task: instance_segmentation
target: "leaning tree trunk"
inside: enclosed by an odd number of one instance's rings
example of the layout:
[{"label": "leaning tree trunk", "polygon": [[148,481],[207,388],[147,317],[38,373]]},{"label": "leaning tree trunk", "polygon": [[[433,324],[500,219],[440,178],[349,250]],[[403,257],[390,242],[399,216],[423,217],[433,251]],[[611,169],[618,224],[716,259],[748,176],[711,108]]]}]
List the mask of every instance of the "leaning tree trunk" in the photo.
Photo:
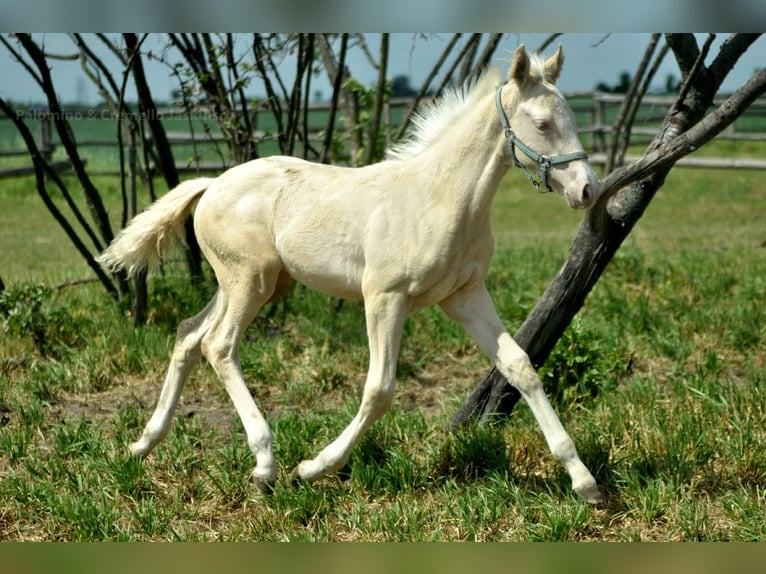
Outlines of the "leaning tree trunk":
[{"label": "leaning tree trunk", "polygon": [[[728,39],[711,65],[707,68],[703,63],[707,50],[700,51],[692,34],[668,34],[666,39],[675,55],[684,79],[684,84],[676,102],[669,111],[659,132],[641,159],[632,165],[616,170],[603,180],[604,196],[588,213],[578,230],[565,263],[513,338],[525,350],[536,367],[542,365],[622,243],[642,215],[676,161],[709,141],[729,125],[758,97],[766,92],[766,69],[762,69],[712,113],[705,116],[723,80],[739,58],[756,39],[758,35],[734,35]],[[519,392],[493,367],[454,415],[452,422],[453,429],[475,420],[482,424],[509,416],[520,397]]]}]

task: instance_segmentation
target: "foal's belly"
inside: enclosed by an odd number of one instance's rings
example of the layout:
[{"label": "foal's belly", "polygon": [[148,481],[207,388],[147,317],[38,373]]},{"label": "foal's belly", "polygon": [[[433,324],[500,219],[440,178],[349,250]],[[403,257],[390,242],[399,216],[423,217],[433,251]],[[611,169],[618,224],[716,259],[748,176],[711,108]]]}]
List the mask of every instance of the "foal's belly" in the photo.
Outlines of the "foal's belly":
[{"label": "foal's belly", "polygon": [[274,236],[275,247],[286,271],[297,281],[311,288],[336,297],[358,299],[362,298],[362,283],[364,268],[364,258],[357,242],[353,241],[342,232],[327,233],[324,227],[308,219],[281,228]]},{"label": "foal's belly", "polygon": [[347,299],[362,299],[361,276],[353,266],[346,266],[338,261],[333,261],[327,258],[293,258],[291,253],[280,253],[285,269],[292,278],[308,287],[332,296]]}]

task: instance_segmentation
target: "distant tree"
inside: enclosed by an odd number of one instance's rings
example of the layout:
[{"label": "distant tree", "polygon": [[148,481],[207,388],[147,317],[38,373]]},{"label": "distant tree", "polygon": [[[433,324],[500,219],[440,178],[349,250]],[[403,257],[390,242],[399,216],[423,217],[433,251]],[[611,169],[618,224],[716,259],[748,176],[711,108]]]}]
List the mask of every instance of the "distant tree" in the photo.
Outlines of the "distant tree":
[{"label": "distant tree", "polygon": [[398,75],[393,78],[391,88],[391,97],[394,98],[411,97],[416,95],[416,91],[410,84],[410,78],[405,75]]},{"label": "distant tree", "polygon": [[680,90],[681,86],[681,81],[678,77],[673,74],[667,74],[665,81],[665,86],[664,91],[669,94],[676,93]]},{"label": "distant tree", "polygon": [[609,93],[621,93],[623,94],[627,92],[631,83],[633,76],[629,71],[622,71],[619,75],[617,83],[613,85],[608,84],[604,82],[599,82],[596,87],[596,90]]}]

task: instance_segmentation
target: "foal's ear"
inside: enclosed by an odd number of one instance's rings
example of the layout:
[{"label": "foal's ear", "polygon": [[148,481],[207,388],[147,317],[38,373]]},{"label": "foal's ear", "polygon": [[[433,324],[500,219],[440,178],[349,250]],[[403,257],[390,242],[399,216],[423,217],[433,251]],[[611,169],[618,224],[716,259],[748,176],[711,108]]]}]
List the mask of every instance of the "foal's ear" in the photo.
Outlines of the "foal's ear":
[{"label": "foal's ear", "polygon": [[560,43],[555,54],[545,61],[544,66],[546,80],[555,84],[560,75],[564,61],[563,49]]},{"label": "foal's ear", "polygon": [[518,46],[513,55],[509,75],[509,79],[515,81],[520,85],[524,85],[530,77],[530,60],[525,48],[524,43]]}]

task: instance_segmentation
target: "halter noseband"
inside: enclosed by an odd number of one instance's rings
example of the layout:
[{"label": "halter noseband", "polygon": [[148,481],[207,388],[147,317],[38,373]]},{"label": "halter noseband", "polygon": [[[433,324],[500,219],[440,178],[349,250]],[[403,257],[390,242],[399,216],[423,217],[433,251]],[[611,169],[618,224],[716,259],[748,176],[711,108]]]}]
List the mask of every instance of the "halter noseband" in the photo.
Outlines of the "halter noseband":
[{"label": "halter noseband", "polygon": [[[577,160],[583,160],[589,158],[584,150],[564,155],[550,157],[537,153],[526,145],[515,136],[502,106],[501,96],[502,86],[496,91],[496,105],[500,119],[507,141],[508,149],[514,165],[521,168],[525,173],[532,184],[540,191],[552,192],[552,190],[548,182],[547,171],[550,166],[566,163]],[[539,180],[518,159],[515,152],[517,146],[522,152],[539,165]]]}]

